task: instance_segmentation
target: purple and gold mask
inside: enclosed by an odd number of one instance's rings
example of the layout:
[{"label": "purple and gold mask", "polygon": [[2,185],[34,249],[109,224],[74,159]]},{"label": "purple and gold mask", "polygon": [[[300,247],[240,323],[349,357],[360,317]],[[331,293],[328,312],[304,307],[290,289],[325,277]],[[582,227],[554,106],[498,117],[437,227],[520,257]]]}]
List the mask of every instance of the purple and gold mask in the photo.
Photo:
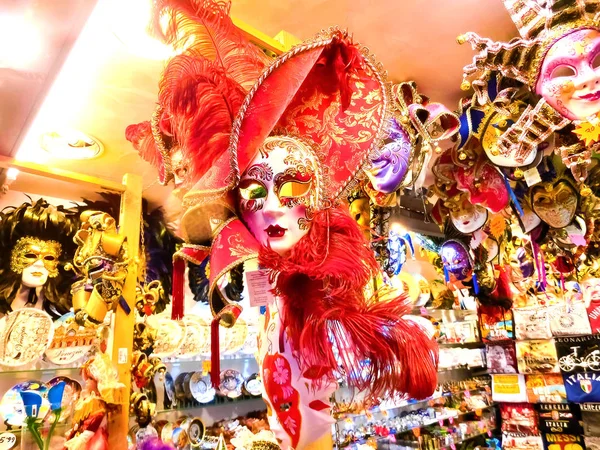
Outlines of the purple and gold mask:
[{"label": "purple and gold mask", "polygon": [[371,168],[365,171],[376,191],[387,194],[392,194],[399,188],[407,173],[412,147],[409,135],[392,119],[389,139],[392,141],[384,145],[377,154],[371,158]]},{"label": "purple and gold mask", "polygon": [[463,243],[455,240],[447,240],[440,248],[440,256],[445,270],[448,274],[450,278],[454,278],[459,281],[466,281],[470,280],[472,276],[473,266],[471,261],[471,257],[467,248]]}]

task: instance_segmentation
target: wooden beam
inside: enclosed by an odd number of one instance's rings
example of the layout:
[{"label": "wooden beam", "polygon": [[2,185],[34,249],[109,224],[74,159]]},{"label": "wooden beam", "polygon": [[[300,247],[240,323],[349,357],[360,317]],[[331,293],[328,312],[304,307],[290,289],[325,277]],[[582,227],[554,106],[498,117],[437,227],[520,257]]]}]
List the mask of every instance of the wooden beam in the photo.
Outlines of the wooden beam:
[{"label": "wooden beam", "polygon": [[31,162],[19,161],[12,158],[0,155],[0,168],[15,168],[22,172],[34,175],[46,177],[51,179],[69,182],[80,185],[86,185],[92,187],[97,190],[104,191],[110,191],[120,193],[125,192],[125,186],[120,183],[78,173]]},{"label": "wooden beam", "polygon": [[[133,261],[130,265],[123,289],[122,295],[131,310],[128,315],[119,304],[113,317],[108,352],[111,356],[113,363],[117,368],[119,381],[125,385],[128,404],[131,390],[131,373],[132,353],[135,318],[136,288],[139,268],[135,262],[138,258],[141,227],[142,207],[142,177],[134,174],[126,174],[123,178],[123,183],[125,190],[122,196],[119,221],[119,232],[127,237],[128,256]],[[129,407],[127,406],[109,416],[109,449],[127,449],[127,436],[129,428]]]},{"label": "wooden beam", "polygon": [[244,22],[232,16],[232,20],[235,26],[240,29],[251,42],[260,47],[268,50],[278,55],[282,54],[291,48],[283,44],[277,40],[260,31]]}]

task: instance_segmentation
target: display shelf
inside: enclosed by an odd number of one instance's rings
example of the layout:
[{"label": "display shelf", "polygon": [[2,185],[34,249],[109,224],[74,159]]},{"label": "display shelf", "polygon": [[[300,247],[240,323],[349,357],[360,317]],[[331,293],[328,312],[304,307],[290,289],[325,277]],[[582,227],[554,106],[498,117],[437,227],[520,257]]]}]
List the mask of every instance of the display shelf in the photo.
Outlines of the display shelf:
[{"label": "display shelf", "polygon": [[336,419],[336,421],[342,421],[348,418],[353,418],[365,416],[368,414],[374,414],[381,413],[385,411],[389,412],[398,409],[426,404],[428,402],[437,400],[444,397],[449,397],[456,395],[463,394],[467,392],[471,394],[476,394],[486,390],[483,388],[477,388],[468,390],[467,389],[455,392],[446,392],[436,396],[421,400],[406,400],[397,404],[358,413],[349,413],[341,414]]},{"label": "display shelf", "polygon": [[442,373],[449,372],[464,370],[467,371],[482,370],[486,369],[487,371],[487,366],[457,366],[453,367],[445,368],[438,370],[438,373]]},{"label": "display shelf", "polygon": [[81,368],[80,364],[79,366],[62,366],[46,367],[24,368],[4,368],[0,369],[0,376],[5,375],[28,374],[26,373],[37,374],[54,374],[61,375],[66,373],[71,374],[78,374]]},{"label": "display shelf", "polygon": [[471,342],[462,342],[450,343],[438,342],[438,345],[443,348],[465,348],[472,349],[481,348],[485,348],[485,344],[483,342],[479,341],[473,341]]},{"label": "display shelf", "polygon": [[486,431],[472,435],[463,439],[458,442],[440,448],[440,450],[454,450],[458,444],[459,445],[460,445],[469,441],[476,438],[484,436],[489,434],[491,430],[486,430]]},{"label": "display shelf", "polygon": [[238,399],[231,399],[224,397],[216,397],[214,401],[209,403],[203,404],[195,402],[189,402],[184,406],[181,407],[157,410],[155,414],[163,414],[181,412],[191,412],[206,408],[216,407],[226,405],[233,405],[243,403],[256,402],[265,404],[261,397],[247,397],[245,396]]},{"label": "display shelf", "polygon": [[459,418],[467,415],[475,413],[479,410],[486,410],[495,406],[495,402],[483,408],[462,412],[456,411],[456,413],[449,414],[432,419],[420,425],[396,431],[396,434],[399,434],[437,424],[446,420]]},{"label": "display shelf", "polygon": [[[171,358],[167,358],[161,359],[162,363],[173,365],[180,365],[194,363],[201,363],[205,361],[210,361],[210,356],[201,356],[187,359]],[[221,362],[234,361],[254,361],[257,359],[253,356],[249,355],[223,355],[220,359]]]}]

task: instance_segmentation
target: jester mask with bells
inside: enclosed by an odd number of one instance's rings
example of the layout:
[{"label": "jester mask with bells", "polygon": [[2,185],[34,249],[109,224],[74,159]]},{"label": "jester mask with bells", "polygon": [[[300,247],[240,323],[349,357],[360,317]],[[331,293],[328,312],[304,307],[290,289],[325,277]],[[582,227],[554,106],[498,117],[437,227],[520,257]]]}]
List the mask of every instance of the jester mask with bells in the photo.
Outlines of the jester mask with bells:
[{"label": "jester mask with bells", "polygon": [[535,0],[504,0],[505,5],[521,35],[521,39],[512,40],[508,43],[494,42],[469,33],[459,37],[459,43],[468,42],[479,52],[471,64],[464,68],[465,77],[479,79],[474,85],[485,85],[493,70],[525,84],[542,98],[534,108],[528,107],[517,122],[510,127],[500,140],[498,149],[502,155],[515,159],[516,166],[522,164],[551,133],[564,127],[572,121],[577,127],[574,131],[587,146],[599,140],[598,114],[600,110],[600,76],[598,55],[600,48],[600,4],[596,1],[574,0],[552,0],[544,2]]}]

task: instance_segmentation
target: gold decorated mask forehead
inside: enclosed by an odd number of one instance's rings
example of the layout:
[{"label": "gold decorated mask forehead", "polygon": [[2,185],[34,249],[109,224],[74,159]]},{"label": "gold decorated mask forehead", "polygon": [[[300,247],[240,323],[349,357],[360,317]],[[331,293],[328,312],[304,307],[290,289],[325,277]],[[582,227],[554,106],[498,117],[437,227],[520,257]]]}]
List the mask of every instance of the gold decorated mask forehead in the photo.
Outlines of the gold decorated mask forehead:
[{"label": "gold decorated mask forehead", "polygon": [[48,240],[44,240],[34,237],[25,237],[18,240],[11,252],[11,262],[10,266],[12,271],[16,273],[22,273],[24,269],[30,266],[39,260],[43,261],[45,267],[49,272],[49,276],[53,277],[58,275],[58,270],[59,258],[62,251],[61,244],[56,241]]}]

